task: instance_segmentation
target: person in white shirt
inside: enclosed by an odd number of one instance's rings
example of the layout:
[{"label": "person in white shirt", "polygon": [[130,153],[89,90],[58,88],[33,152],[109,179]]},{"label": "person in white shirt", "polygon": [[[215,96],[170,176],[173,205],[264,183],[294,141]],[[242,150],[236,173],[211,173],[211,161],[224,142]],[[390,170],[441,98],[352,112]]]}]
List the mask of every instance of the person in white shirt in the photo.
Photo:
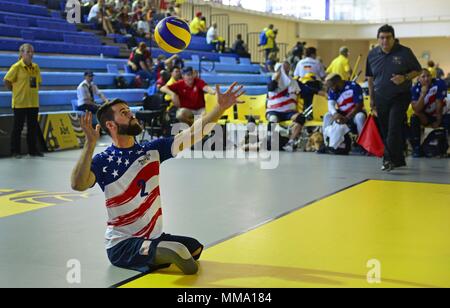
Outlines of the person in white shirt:
[{"label": "person in white shirt", "polygon": [[294,76],[297,77],[303,78],[306,74],[311,73],[315,75],[317,79],[325,79],[326,75],[323,65],[316,59],[317,55],[317,49],[313,47],[306,48],[305,58],[298,62],[297,66],[294,72]]},{"label": "person in white shirt", "polygon": [[101,23],[101,21],[102,15],[101,17],[102,10],[104,6],[104,0],[98,0],[97,4],[93,5],[90,11],[87,19],[89,23],[97,23],[95,24]]},{"label": "person in white shirt", "polygon": [[213,23],[207,32],[206,38],[207,44],[212,45],[213,45],[213,51],[224,52],[225,48],[225,40],[221,37],[218,36],[217,27],[217,23]]},{"label": "person in white shirt", "polygon": [[78,111],[89,111],[95,114],[100,106],[96,106],[95,99],[95,95],[100,97],[105,104],[108,100],[104,95],[104,94],[100,92],[97,86],[93,83],[94,75],[90,70],[84,73],[85,79],[78,87],[77,90],[78,108],[77,106]]}]

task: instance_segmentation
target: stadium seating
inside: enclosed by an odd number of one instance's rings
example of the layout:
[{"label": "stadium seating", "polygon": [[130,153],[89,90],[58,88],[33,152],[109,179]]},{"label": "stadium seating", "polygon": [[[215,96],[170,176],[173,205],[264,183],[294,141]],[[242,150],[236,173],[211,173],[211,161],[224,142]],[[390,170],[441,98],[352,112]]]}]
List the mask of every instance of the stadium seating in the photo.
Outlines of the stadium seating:
[{"label": "stadium seating", "polygon": [[119,47],[113,46],[99,46],[85,45],[61,42],[44,41],[32,40],[22,40],[10,38],[0,38],[0,50],[7,51],[17,51],[22,44],[27,43],[34,45],[35,52],[50,53],[72,54],[89,55],[97,55],[104,54],[105,56],[118,57],[120,53]]},{"label": "stadium seating", "polygon": [[[72,106],[71,101],[77,98],[76,90],[68,90],[66,91],[40,91],[39,95],[40,101],[41,111],[68,111],[72,110]],[[131,103],[136,103],[141,101],[147,91],[144,89],[116,89],[112,90],[102,90],[106,97],[110,99],[115,98],[119,98]],[[11,92],[0,92],[0,109],[4,112],[10,111],[11,101]]]},{"label": "stadium seating", "polygon": [[[84,74],[80,72],[41,72],[42,77],[43,81],[42,86],[76,86],[84,80]],[[114,80],[117,74],[107,73],[95,73],[95,83],[99,86],[108,87],[112,87],[114,84]],[[122,74],[129,85],[135,77],[134,74]],[[0,72],[0,86],[3,86],[3,79],[6,74],[5,70],[4,72]]]}]

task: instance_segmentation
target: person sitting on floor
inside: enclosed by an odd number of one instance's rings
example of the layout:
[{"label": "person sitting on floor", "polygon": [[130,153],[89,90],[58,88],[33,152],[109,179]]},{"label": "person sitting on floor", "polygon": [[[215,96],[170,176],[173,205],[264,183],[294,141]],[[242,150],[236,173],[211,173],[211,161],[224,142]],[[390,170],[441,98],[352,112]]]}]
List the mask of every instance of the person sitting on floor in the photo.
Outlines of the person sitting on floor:
[{"label": "person sitting on floor", "polygon": [[286,151],[293,152],[295,147],[295,142],[301,133],[306,120],[303,114],[297,111],[297,99],[301,91],[298,83],[289,76],[290,65],[287,61],[281,64],[277,64],[275,68],[276,72],[273,76],[271,81],[268,86],[269,93],[268,95],[266,119],[271,123],[278,123],[286,121],[292,121],[292,131],[289,137],[289,142],[282,148]]},{"label": "person sitting on floor", "polygon": [[323,130],[324,130],[335,122],[339,124],[347,124],[352,130],[356,130],[359,136],[360,135],[364,126],[367,117],[364,108],[364,99],[362,89],[357,83],[349,81],[344,81],[339,74],[330,74],[326,79],[326,85],[329,90],[328,95],[328,106],[329,112],[324,116],[323,125]]},{"label": "person sitting on floor", "polygon": [[421,157],[422,155],[420,146],[421,136],[421,126],[430,126],[435,129],[439,127],[444,127],[448,131],[450,128],[450,114],[444,115],[443,111],[447,94],[447,88],[445,82],[440,79],[433,79],[432,75],[428,69],[423,69],[416,85],[412,89],[412,106],[414,113],[411,117],[411,145],[413,149],[413,157]]}]

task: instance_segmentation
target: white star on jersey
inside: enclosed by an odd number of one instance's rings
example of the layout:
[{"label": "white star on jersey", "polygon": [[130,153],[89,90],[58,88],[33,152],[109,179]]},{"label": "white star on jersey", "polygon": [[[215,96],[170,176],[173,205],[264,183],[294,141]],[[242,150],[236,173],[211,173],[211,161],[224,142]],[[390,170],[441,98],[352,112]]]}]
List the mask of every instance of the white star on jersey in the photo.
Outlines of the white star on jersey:
[{"label": "white star on jersey", "polygon": [[110,164],[113,160],[113,156],[109,156],[108,159],[107,159]]},{"label": "white star on jersey", "polygon": [[111,174],[115,177],[114,178],[118,177],[118,170],[113,170],[115,171]]},{"label": "white star on jersey", "polygon": [[122,158],[119,157],[117,161],[118,166],[119,165],[122,164]]}]

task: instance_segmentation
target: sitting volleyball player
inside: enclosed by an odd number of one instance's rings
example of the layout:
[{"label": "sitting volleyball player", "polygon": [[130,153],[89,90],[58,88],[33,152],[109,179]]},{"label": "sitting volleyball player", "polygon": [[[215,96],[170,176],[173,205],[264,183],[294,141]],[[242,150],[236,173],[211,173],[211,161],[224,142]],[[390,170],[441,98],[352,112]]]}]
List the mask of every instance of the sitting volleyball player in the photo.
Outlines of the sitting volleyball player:
[{"label": "sitting volleyball player", "polygon": [[364,126],[366,119],[366,114],[364,110],[364,99],[362,89],[357,83],[349,81],[342,80],[341,76],[337,74],[330,74],[326,79],[326,86],[329,91],[328,94],[328,108],[329,112],[324,116],[323,125],[323,130],[324,130],[335,122],[339,124],[347,124],[351,129],[356,128],[358,135],[360,135]]},{"label": "sitting volleyball player", "polygon": [[[207,125],[220,119],[225,110],[234,106],[243,93],[242,88],[235,83],[222,95],[217,85],[218,103],[214,109],[195,122],[192,127],[171,138],[164,138],[141,144],[135,143],[135,136],[139,135],[143,129],[130,110],[126,102],[116,99],[101,106],[96,115],[100,124],[94,130],[91,125],[92,121],[92,113],[88,112],[81,120],[81,126],[86,136],[86,142],[81,156],[72,174],[72,188],[77,191],[84,191],[98,184],[105,194],[108,217],[106,236],[106,246],[108,258],[113,265],[124,268],[146,272],[174,264],[180,268],[184,274],[195,274],[198,269],[197,261],[204,247],[195,239],[162,233],[162,215],[159,184],[159,164],[175,156],[185,148],[190,148],[192,142],[202,141],[202,133],[208,135],[211,131],[214,125]],[[92,158],[99,135],[100,125],[112,138],[113,144],[103,152]]]},{"label": "sitting volleyball player", "polygon": [[450,115],[444,115],[444,109],[445,99],[447,95],[447,87],[445,81],[438,79],[432,79],[432,75],[428,69],[423,69],[416,85],[412,89],[412,106],[414,113],[411,117],[411,145],[413,149],[413,157],[418,157],[422,156],[420,144],[421,140],[421,125],[426,126],[430,125],[433,128],[443,127],[449,130],[450,120]]},{"label": "sitting volleyball player", "polygon": [[297,82],[289,77],[290,65],[288,61],[281,64],[277,64],[275,68],[276,72],[273,76],[271,81],[268,86],[269,91],[268,96],[266,117],[270,124],[274,123],[278,123],[291,120],[293,122],[292,127],[292,131],[289,137],[289,142],[282,148],[286,151],[293,153],[295,142],[301,133],[306,120],[303,114],[297,111],[297,98],[301,91]]}]

